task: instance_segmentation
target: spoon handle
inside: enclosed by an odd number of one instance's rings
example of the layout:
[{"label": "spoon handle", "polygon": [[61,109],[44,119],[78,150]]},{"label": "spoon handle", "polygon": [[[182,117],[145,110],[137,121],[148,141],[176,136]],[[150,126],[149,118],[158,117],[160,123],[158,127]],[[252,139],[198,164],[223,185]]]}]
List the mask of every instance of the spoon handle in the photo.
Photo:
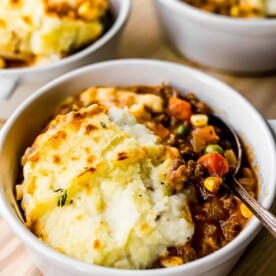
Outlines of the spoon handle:
[{"label": "spoon handle", "polygon": [[232,187],[235,191],[237,195],[242,201],[252,212],[261,222],[272,235],[276,238],[276,217],[269,211],[260,205],[256,199],[251,196],[235,177],[233,177],[234,182],[232,185]]}]

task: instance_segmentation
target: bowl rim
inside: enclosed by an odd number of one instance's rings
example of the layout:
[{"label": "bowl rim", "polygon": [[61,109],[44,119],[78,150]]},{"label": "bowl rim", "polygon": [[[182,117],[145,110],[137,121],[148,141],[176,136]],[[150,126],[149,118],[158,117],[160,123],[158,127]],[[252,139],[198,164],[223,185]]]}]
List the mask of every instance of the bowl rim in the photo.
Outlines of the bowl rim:
[{"label": "bowl rim", "polygon": [[171,1],[163,0],[155,0],[163,3],[163,5],[166,5],[180,12],[188,13],[190,17],[192,17],[200,21],[208,22],[216,24],[223,24],[229,26],[235,27],[239,27],[243,26],[244,27],[248,26],[253,27],[276,27],[276,17],[267,19],[268,18],[249,18],[245,19],[241,18],[234,18],[230,16],[221,15],[208,12],[202,10],[179,0],[169,0]]},{"label": "bowl rim", "polygon": [[[248,242],[253,239],[260,229],[260,224],[256,217],[252,218],[240,234],[229,243],[220,249],[206,256],[180,266],[171,268],[149,269],[132,270],[126,269],[117,269],[96,265],[85,263],[62,254],[58,252],[41,241],[23,225],[10,207],[9,204],[4,196],[3,187],[0,185],[0,208],[3,217],[23,243],[40,255],[54,263],[57,263],[59,267],[67,267],[67,269],[85,273],[91,272],[100,273],[105,273],[105,275],[138,275],[166,275],[169,273],[186,272],[190,272],[194,269],[199,268],[202,270],[207,264],[215,262],[217,266],[225,262],[232,257],[236,248],[241,247]],[[181,70],[185,72],[196,81],[207,82],[225,91],[225,93],[232,93],[246,106],[254,112],[257,118],[264,126],[267,130],[266,133],[271,144],[271,150],[275,152],[273,161],[276,165],[276,146],[274,138],[266,122],[259,112],[240,94],[235,90],[223,82],[199,70],[180,64],[172,62],[149,59],[121,59],[115,60],[100,62],[71,71],[51,81],[37,90],[23,102],[19,106],[8,120],[2,129],[0,135],[0,155],[2,150],[6,137],[13,125],[25,109],[39,98],[45,93],[59,84],[86,73],[92,73],[100,69],[111,68],[117,68],[117,66],[127,66],[132,65],[142,67],[155,67],[165,71],[172,70]],[[274,184],[271,193],[263,199],[263,206],[270,208],[275,197],[276,185],[276,171],[275,169],[273,174]],[[220,257],[220,262],[216,261],[218,256]]]},{"label": "bowl rim", "polygon": [[93,42],[88,46],[83,49],[65,57],[57,61],[35,66],[18,68],[2,69],[0,71],[0,77],[5,76],[17,76],[18,74],[37,73],[42,73],[49,70],[65,66],[85,57],[86,56],[94,52],[107,43],[111,40],[111,38],[115,36],[119,31],[126,23],[129,16],[131,5],[132,5],[131,0],[115,0],[119,1],[121,6],[116,17],[114,22],[110,28],[101,36]]}]

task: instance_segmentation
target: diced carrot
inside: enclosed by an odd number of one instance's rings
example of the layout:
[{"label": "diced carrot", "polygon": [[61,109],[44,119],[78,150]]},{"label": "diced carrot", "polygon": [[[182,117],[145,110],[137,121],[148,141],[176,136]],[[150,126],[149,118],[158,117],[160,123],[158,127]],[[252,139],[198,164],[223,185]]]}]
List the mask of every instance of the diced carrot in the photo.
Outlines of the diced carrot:
[{"label": "diced carrot", "polygon": [[210,143],[216,143],[219,139],[219,138],[216,133],[214,127],[210,125],[208,125],[203,127],[197,128],[192,132],[192,143],[194,151],[199,152],[204,149],[207,144]]},{"label": "diced carrot", "polygon": [[217,152],[211,152],[206,154],[205,154],[198,159],[198,163],[202,164],[208,171],[210,175],[221,176],[222,176],[228,172],[229,170],[229,165],[227,161],[222,155]]},{"label": "diced carrot", "polygon": [[196,135],[201,137],[201,139],[206,141],[207,143],[214,142],[218,141],[219,137],[217,135],[213,126],[209,125],[203,127],[197,128],[193,131],[193,135]]},{"label": "diced carrot", "polygon": [[153,129],[154,133],[158,136],[162,138],[165,138],[169,136],[170,132],[170,131],[161,124],[158,123],[157,125],[156,123]]},{"label": "diced carrot", "polygon": [[170,97],[169,99],[169,103],[168,108],[170,115],[174,116],[177,119],[183,121],[189,120],[192,114],[191,108],[191,104],[188,102],[184,100],[174,97]]}]

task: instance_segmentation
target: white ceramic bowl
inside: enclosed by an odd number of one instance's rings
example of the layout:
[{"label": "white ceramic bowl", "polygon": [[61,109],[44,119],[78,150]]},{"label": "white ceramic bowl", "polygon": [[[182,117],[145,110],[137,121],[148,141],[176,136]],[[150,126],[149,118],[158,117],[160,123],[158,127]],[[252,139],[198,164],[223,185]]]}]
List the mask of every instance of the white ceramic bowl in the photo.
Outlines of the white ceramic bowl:
[{"label": "white ceramic bowl", "polygon": [[263,206],[270,207],[275,196],[276,180],[276,152],[274,139],[266,123],[257,111],[239,94],[231,88],[220,82],[200,72],[181,65],[166,62],[149,60],[130,60],[126,59],[99,63],[70,72],[43,87],[22,103],[1,130],[0,143],[0,165],[1,169],[0,182],[0,212],[15,233],[36,256],[37,264],[46,275],[106,275],[119,276],[132,275],[136,276],[163,275],[207,275],[211,276],[226,275],[238,259],[246,247],[258,232],[260,224],[255,217],[251,219],[243,231],[231,242],[221,249],[205,257],[181,266],[173,268],[133,271],[108,268],[86,264],[61,254],[40,241],[20,222],[20,214],[14,198],[13,191],[19,166],[20,158],[25,149],[33,140],[59,104],[69,95],[73,95],[90,86],[103,84],[108,85],[135,85],[139,84],[154,85],[164,82],[183,91],[193,91],[201,99],[207,103],[219,113],[221,117],[230,122],[249,146],[253,149],[256,163],[259,169],[259,175],[262,184],[260,188],[259,199]]},{"label": "white ceramic bowl", "polygon": [[225,70],[240,72],[260,72],[274,70],[276,69],[276,19],[238,19],[209,13],[193,7],[179,0],[155,0],[154,2],[162,25],[170,41],[180,53],[192,60],[203,65]]},{"label": "white ceramic bowl", "polygon": [[[0,69],[0,118],[4,119],[8,117],[10,112],[19,101],[10,96],[18,90],[18,93],[30,94],[30,90],[36,89],[50,80],[70,70],[75,69],[81,66],[104,60],[115,58],[117,54],[117,48],[120,36],[121,33],[130,13],[131,0],[110,0],[111,8],[115,19],[113,24],[109,30],[102,36],[90,45],[82,50],[76,53],[64,58],[59,61],[39,66],[10,69]],[[21,99],[20,95],[14,95]]]}]

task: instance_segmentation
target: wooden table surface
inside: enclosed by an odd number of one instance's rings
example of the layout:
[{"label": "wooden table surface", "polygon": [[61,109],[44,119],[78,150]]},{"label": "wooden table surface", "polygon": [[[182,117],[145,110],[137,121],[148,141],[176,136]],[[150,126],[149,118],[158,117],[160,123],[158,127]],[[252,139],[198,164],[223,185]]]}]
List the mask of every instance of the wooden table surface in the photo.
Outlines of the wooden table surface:
[{"label": "wooden table surface", "polygon": [[[201,67],[187,60],[171,48],[163,35],[156,16],[152,3],[153,0],[133,0],[133,8],[130,17],[123,34],[119,51],[119,57],[124,58],[151,58],[171,61],[191,66],[200,69],[232,86],[248,99],[266,119],[276,118],[276,72],[267,75],[257,76],[245,76],[233,75]],[[276,275],[276,241],[263,229],[249,246],[237,265],[230,274],[232,276],[246,275],[255,276],[272,276]],[[0,217],[0,275],[7,276],[37,276],[41,275],[24,246],[13,234],[6,223]],[[274,204],[273,212],[276,213],[276,205]],[[4,124],[0,121],[0,126]]]}]

